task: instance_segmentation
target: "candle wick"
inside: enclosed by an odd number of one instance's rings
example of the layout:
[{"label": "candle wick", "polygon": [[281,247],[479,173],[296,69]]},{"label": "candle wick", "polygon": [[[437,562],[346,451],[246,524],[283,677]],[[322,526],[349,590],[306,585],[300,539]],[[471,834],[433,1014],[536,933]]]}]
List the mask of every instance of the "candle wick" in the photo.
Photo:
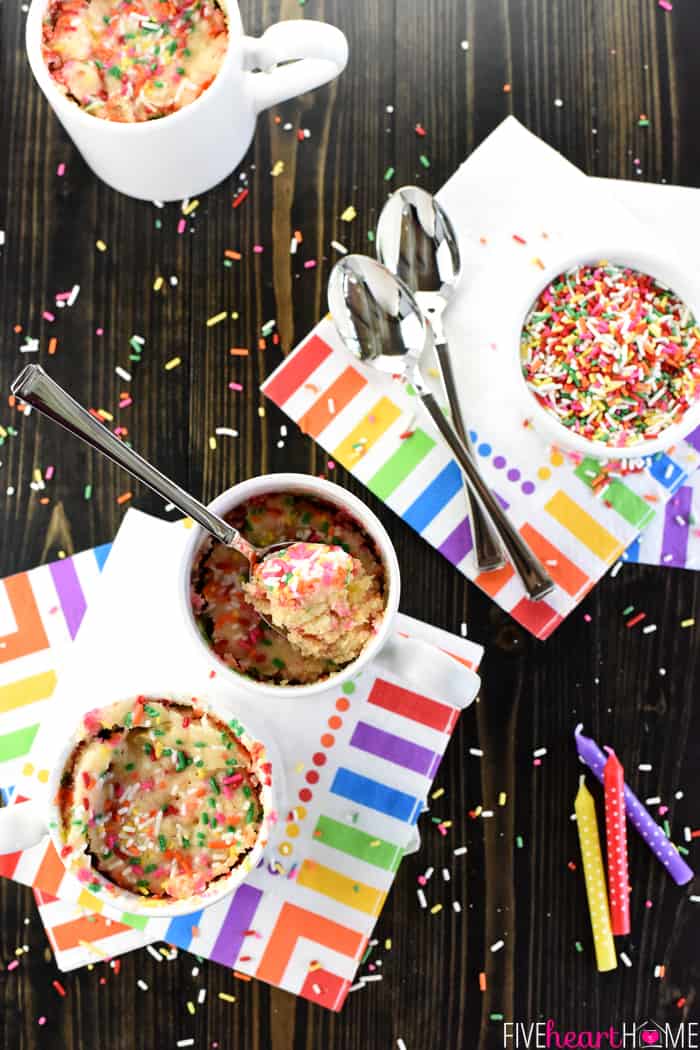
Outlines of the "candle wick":
[{"label": "candle wick", "polygon": [[605,751],[611,756],[615,756],[615,754],[614,750],[610,747],[606,745],[604,745],[604,751]]},{"label": "candle wick", "polygon": [[584,788],[585,786],[585,774],[581,774],[579,778],[579,788]]},{"label": "candle wick", "polygon": [[575,736],[578,736],[582,734],[583,730],[583,723],[578,723],[574,731]]}]

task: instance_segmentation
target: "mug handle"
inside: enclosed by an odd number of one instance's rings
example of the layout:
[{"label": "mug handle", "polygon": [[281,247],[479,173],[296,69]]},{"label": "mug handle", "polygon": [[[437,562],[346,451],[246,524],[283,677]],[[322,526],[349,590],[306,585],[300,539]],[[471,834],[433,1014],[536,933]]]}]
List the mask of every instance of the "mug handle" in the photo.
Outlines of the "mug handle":
[{"label": "mug handle", "polygon": [[48,830],[44,813],[44,807],[34,802],[29,801],[3,807],[0,811],[0,854],[18,852],[38,844],[48,834]]},{"label": "mug handle", "polygon": [[[348,57],[348,44],[345,35],[337,28],[321,22],[304,19],[277,23],[269,27],[261,38],[243,37],[244,69],[268,71],[250,74],[256,113],[288,99],[318,87],[338,76],[346,66]],[[281,67],[279,63],[290,63]]]},{"label": "mug handle", "polygon": [[473,671],[457,661],[447,653],[418,638],[394,634],[387,641],[375,658],[373,667],[384,668],[403,680],[404,684],[419,693],[429,681],[432,695],[441,697],[457,709],[465,709],[474,701],[479,691],[481,682],[479,676]]}]

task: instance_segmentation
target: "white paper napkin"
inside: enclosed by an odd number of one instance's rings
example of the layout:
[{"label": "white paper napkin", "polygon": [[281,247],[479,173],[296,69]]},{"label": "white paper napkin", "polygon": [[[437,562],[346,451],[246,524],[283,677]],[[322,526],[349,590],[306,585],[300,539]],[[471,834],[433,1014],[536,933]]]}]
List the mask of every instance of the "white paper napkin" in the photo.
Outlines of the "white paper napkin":
[{"label": "white paper napkin", "polygon": [[[700,430],[665,453],[638,463],[645,469],[592,486],[601,471],[596,461],[568,457],[532,424],[532,403],[520,377],[519,338],[523,319],[541,289],[563,269],[587,258],[615,257],[654,272],[654,261],[665,270],[681,262],[693,239],[674,236],[678,222],[659,221],[643,222],[643,198],[637,194],[631,212],[619,201],[627,186],[589,178],[510,117],[475,150],[437,194],[455,226],[464,263],[464,277],[443,317],[458,389],[481,472],[517,527],[551,573],[556,587],[542,602],[532,603],[510,565],[493,573],[478,573],[459,469],[409,389],[353,360],[330,320],[324,319],[264,383],[263,391],[343,465],[461,571],[538,638],[545,639],[577,605],[696,468],[700,449]],[[683,292],[693,306],[700,301],[700,276],[688,255]],[[674,202],[693,191],[671,190]]]}]

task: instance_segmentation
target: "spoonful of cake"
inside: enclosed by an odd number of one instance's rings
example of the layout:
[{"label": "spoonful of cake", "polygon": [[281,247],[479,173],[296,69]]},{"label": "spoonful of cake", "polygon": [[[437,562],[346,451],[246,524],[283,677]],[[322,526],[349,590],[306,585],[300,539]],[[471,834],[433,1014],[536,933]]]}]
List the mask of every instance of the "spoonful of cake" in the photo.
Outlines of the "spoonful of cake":
[{"label": "spoonful of cake", "polygon": [[384,602],[374,579],[359,560],[338,545],[330,546],[320,543],[296,542],[280,553],[269,555],[254,567],[250,581],[242,587],[249,601],[260,615],[285,632],[290,643],[305,656],[326,658],[339,665],[347,664],[362,650],[373,632],[373,624],[383,611]]},{"label": "spoonful of cake", "polygon": [[11,385],[12,393],[110,459],[195,521],[221,543],[238,551],[250,564],[249,598],[259,616],[268,627],[287,638],[294,645],[303,632],[302,625],[322,627],[326,620],[337,628],[330,641],[341,649],[351,643],[352,631],[341,641],[343,633],[350,626],[353,603],[362,591],[362,578],[369,580],[361,564],[340,548],[322,544],[298,543],[291,539],[256,548],[232,525],[185,491],[117,437],[73,398],[37,364],[25,366]]}]

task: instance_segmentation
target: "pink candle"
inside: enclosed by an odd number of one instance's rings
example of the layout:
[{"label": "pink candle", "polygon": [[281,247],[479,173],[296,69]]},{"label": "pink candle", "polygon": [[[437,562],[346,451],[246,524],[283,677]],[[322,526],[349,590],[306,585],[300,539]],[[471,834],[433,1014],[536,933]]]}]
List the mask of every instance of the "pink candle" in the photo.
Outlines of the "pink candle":
[{"label": "pink candle", "polygon": [[613,935],[626,935],[630,933],[629,886],[626,827],[626,812],[624,790],[624,773],[623,768],[612,749],[606,746],[608,758],[605,764],[603,777],[605,797],[608,887],[612,929]]}]

